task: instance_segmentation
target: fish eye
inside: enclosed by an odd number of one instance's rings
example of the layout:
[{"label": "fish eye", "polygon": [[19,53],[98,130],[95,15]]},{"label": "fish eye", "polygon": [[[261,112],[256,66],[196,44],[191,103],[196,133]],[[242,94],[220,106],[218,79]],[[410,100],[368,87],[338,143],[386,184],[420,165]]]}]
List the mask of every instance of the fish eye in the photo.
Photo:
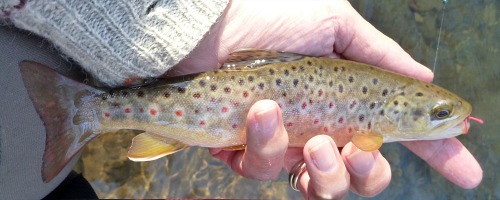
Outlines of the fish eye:
[{"label": "fish eye", "polygon": [[446,118],[450,116],[452,107],[449,104],[445,103],[441,103],[435,106],[434,106],[432,111],[434,118],[438,119],[442,119]]}]

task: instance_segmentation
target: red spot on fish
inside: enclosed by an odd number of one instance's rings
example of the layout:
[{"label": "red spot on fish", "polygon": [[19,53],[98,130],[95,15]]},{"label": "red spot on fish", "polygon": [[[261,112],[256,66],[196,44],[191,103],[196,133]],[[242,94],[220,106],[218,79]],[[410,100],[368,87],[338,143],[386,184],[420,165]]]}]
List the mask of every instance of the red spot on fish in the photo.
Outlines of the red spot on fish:
[{"label": "red spot on fish", "polygon": [[240,103],[238,102],[233,102],[233,105],[236,107],[240,106]]},{"label": "red spot on fish", "polygon": [[328,127],[325,127],[323,128],[324,132],[328,132]]},{"label": "red spot on fish", "polygon": [[333,102],[331,102],[330,101],[329,106],[330,109],[333,108]]},{"label": "red spot on fish", "polygon": [[131,113],[131,109],[129,108],[127,108],[123,111],[126,113]]},{"label": "red spot on fish", "polygon": [[183,116],[183,114],[181,110],[176,110],[178,111],[175,111],[176,116],[181,117]]},{"label": "red spot on fish", "polygon": [[106,117],[110,117],[111,116],[110,113],[105,113],[104,116]]},{"label": "red spot on fish", "polygon": [[235,129],[239,127],[238,126],[237,124],[233,124],[232,127],[233,128]]},{"label": "red spot on fish", "polygon": [[195,114],[199,114],[199,110],[197,109],[193,112],[195,112]]},{"label": "red spot on fish", "polygon": [[348,129],[349,134],[350,132],[351,134],[353,130],[350,126]]},{"label": "red spot on fish", "polygon": [[206,124],[207,123],[203,120],[201,121],[200,122],[201,127],[202,126]]},{"label": "red spot on fish", "polygon": [[202,96],[201,95],[200,93],[197,93],[193,94],[194,99],[195,98],[198,99]]},{"label": "red spot on fish", "polygon": [[311,99],[309,99],[309,104],[313,104],[313,100]]},{"label": "red spot on fish", "polygon": [[228,108],[227,107],[223,107],[221,111],[224,113],[228,112]]},{"label": "red spot on fish", "polygon": [[157,110],[153,109],[151,109],[150,112],[151,115],[156,115],[157,114]]},{"label": "red spot on fish", "polygon": [[245,91],[243,93],[243,97],[247,98],[249,94],[247,93],[249,92]]},{"label": "red spot on fish", "polygon": [[301,109],[305,109],[307,105],[305,102],[304,102],[301,107],[303,108]]},{"label": "red spot on fish", "polygon": [[314,124],[318,124],[319,123],[319,119],[314,119]]},{"label": "red spot on fish", "polygon": [[139,110],[140,113],[143,113],[144,111],[143,107],[142,109],[141,107]]},{"label": "red spot on fish", "polygon": [[338,119],[338,123],[343,123],[344,119],[345,118],[341,117]]},{"label": "red spot on fish", "polygon": [[294,123],[290,122],[288,123],[287,124],[288,128],[289,127],[293,126],[293,124]]}]

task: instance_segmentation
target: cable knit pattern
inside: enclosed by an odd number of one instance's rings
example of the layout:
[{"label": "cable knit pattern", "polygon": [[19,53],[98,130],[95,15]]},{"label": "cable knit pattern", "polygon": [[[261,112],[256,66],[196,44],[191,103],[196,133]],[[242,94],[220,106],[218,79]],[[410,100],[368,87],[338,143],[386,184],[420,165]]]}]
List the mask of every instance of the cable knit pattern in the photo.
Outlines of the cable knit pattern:
[{"label": "cable knit pattern", "polygon": [[228,0],[127,0],[40,0],[26,1],[0,0],[0,17],[18,27],[35,33],[50,40],[65,54],[76,61],[99,80],[110,86],[122,85],[126,79],[139,77],[143,78],[156,77],[162,74],[182,59],[195,47],[226,7]]}]

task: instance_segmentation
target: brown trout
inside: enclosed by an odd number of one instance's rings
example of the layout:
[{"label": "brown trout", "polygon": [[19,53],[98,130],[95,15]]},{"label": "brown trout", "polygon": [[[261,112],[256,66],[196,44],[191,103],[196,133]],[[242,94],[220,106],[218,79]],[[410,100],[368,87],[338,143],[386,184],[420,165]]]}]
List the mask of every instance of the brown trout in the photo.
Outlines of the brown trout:
[{"label": "brown trout", "polygon": [[291,53],[257,50],[241,50],[233,53],[220,70],[206,72],[165,79],[160,79],[148,85],[119,89],[96,88],[68,79],[42,64],[26,61],[19,64],[23,79],[31,99],[46,128],[46,147],[43,158],[42,179],[47,182],[54,178],[83,146],[98,135],[122,129],[132,129],[145,131],[133,139],[128,155],[132,161],[148,161],[176,152],[188,146],[231,148],[243,147],[246,142],[246,116],[252,104],[263,99],[273,99],[281,108],[285,126],[289,136],[289,146],[300,147],[310,138],[319,134],[330,135],[340,147],[351,141],[359,148],[366,151],[376,150],[385,142],[417,140],[431,140],[453,137],[468,131],[468,119],[481,121],[470,116],[471,106],[468,102],[441,87],[365,64],[338,59],[312,57]]}]

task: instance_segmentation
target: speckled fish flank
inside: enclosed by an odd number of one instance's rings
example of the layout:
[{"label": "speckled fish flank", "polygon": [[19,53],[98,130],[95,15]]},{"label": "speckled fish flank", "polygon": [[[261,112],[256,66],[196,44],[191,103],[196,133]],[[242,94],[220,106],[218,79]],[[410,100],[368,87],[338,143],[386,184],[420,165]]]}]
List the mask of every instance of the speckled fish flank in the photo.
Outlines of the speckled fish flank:
[{"label": "speckled fish flank", "polygon": [[[378,149],[382,142],[437,139],[452,137],[466,132],[471,106],[466,101],[439,86],[383,70],[373,66],[344,60],[303,56],[298,54],[260,50],[241,50],[233,53],[220,70],[160,80],[148,85],[121,89],[97,89],[69,80],[39,64],[28,62],[21,64],[25,84],[38,111],[47,128],[47,147],[44,157],[43,180],[51,180],[78,151],[89,141],[100,134],[122,129],[134,129],[145,131],[134,138],[128,155],[130,159],[137,161],[152,160],[175,152],[189,146],[237,148],[245,144],[245,123],[247,112],[254,103],[263,99],[274,99],[281,108],[286,129],[289,135],[290,146],[303,146],[308,139],[319,134],[329,134],[340,147],[351,141],[362,150],[370,151]],[[35,73],[48,77],[57,77],[49,81],[33,79]],[[55,85],[50,89],[41,89],[39,85]],[[41,102],[54,102],[49,109]],[[54,131],[55,127],[65,127],[64,131]],[[53,122],[53,116],[57,116],[60,121]],[[46,94],[40,94],[35,90],[41,90]],[[56,94],[48,99],[47,94]]]}]

